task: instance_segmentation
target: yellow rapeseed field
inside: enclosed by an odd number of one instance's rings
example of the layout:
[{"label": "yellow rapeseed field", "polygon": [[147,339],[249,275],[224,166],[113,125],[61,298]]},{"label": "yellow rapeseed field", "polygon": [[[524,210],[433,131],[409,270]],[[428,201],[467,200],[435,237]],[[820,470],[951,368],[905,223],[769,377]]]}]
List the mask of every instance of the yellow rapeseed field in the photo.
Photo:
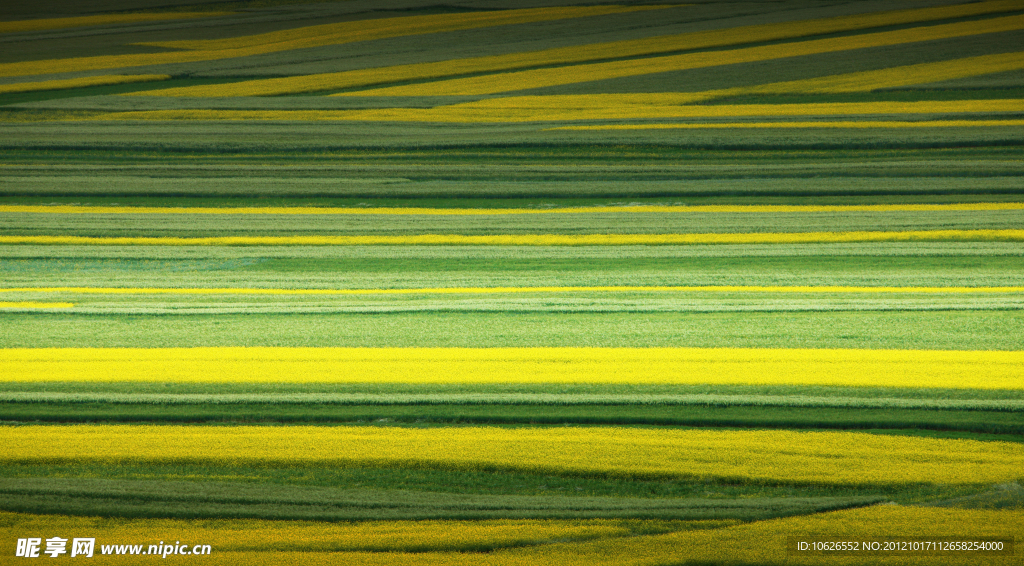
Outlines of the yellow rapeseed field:
[{"label": "yellow rapeseed field", "polygon": [[0,33],[9,33],[38,31],[78,27],[168,20],[201,18],[222,16],[231,14],[231,12],[167,12],[163,13],[111,14],[57,18],[38,19],[0,22]]},{"label": "yellow rapeseed field", "polygon": [[1024,28],[1024,16],[1009,16],[981,20],[912,28],[900,30],[762,46],[722,51],[711,51],[528,70],[365,90],[340,94],[334,96],[409,96],[482,95],[657,73],[761,61],[782,58],[952,38],[1004,31],[1014,31]]},{"label": "yellow rapeseed field", "polygon": [[[182,96],[201,97],[262,96],[321,91],[404,81],[434,79],[462,74],[507,71],[531,67],[577,63],[600,59],[630,57],[747,43],[796,38],[804,36],[959,17],[973,16],[1014,9],[1015,4],[1010,0],[1001,0],[948,6],[903,10],[813,20],[744,26],[726,29],[584,45],[494,56],[477,57],[370,69],[256,80],[217,85],[206,85],[139,92],[130,95]],[[174,45],[209,48],[210,43],[188,42]]]},{"label": "yellow rapeseed field", "polygon": [[1024,390],[1024,352],[830,349],[660,348],[323,348],[215,347],[207,348],[0,348],[0,373],[7,382],[71,381],[94,382],[304,383],[564,383],[806,385],[959,388]]},{"label": "yellow rapeseed field", "polygon": [[83,87],[159,81],[170,79],[170,75],[108,75],[84,77],[72,79],[17,83],[0,85],[0,94],[49,90],[57,90]]},{"label": "yellow rapeseed field", "polygon": [[661,205],[611,206],[589,206],[539,209],[515,208],[455,208],[371,207],[364,208],[344,207],[165,207],[119,206],[42,205],[0,205],[0,213],[65,214],[203,214],[226,215],[241,214],[292,215],[428,215],[447,216],[618,213],[703,213],[862,212],[904,212],[1024,210],[1024,203],[1005,203],[904,204],[852,205],[699,205],[683,206]]},{"label": "yellow rapeseed field", "polygon": [[473,294],[540,293],[661,292],[770,293],[870,293],[989,294],[1024,292],[1024,286],[951,287],[928,287],[914,286],[900,287],[878,286],[722,286],[537,286],[515,287],[448,287],[426,288],[348,289],[232,288],[168,288],[146,287],[22,287],[0,288],[0,293],[48,293],[135,295],[154,294],[199,295],[317,295],[408,294]]},{"label": "yellow rapeseed field", "polygon": [[318,25],[254,35],[212,40],[188,40],[141,43],[145,45],[179,49],[209,51],[243,49],[273,45],[276,51],[313,47],[418,34],[431,33],[542,21],[604,15],[665,8],[669,6],[623,6],[608,5],[604,6],[569,7],[550,7],[470,12],[360,20]]},{"label": "yellow rapeseed field", "polygon": [[[560,541],[542,537],[535,539],[549,544],[477,553],[432,551],[411,553],[401,551],[401,536],[440,544],[472,532],[466,540],[503,540],[490,532],[522,530],[539,534],[556,533],[563,524],[568,538],[577,533],[616,533],[614,521],[499,521],[449,522],[429,521],[352,524],[258,521],[240,519],[203,522],[159,519],[110,520],[101,518],[0,513],[0,520],[21,532],[64,530],[95,533],[98,545],[115,543],[156,544],[161,540],[211,544],[212,554],[203,557],[203,563],[275,565],[308,564],[399,565],[565,566],[583,564],[614,566],[641,566],[691,561],[755,563],[834,564],[844,560],[864,564],[894,564],[899,557],[889,553],[866,553],[852,558],[787,555],[790,536],[827,535],[862,541],[920,537],[983,537],[991,539],[1017,537],[1024,527],[1024,515],[1015,510],[978,510],[877,505],[869,507],[763,521],[714,529],[622,538],[602,538],[586,542]],[[1019,556],[978,556],[968,553],[921,557],[905,556],[898,563],[907,564],[1020,564]],[[397,541],[392,552],[346,552],[344,544],[357,533],[365,533],[369,541]],[[124,562],[124,558],[103,558],[98,553],[89,560],[100,564]],[[342,541],[333,549],[319,537]],[[290,540],[289,552],[277,548]]]},{"label": "yellow rapeseed field", "polygon": [[875,70],[745,87],[708,91],[703,94],[712,94],[716,97],[768,93],[821,93],[864,92],[880,89],[909,86],[1022,69],[1024,65],[1024,52],[1011,52],[913,65],[901,66]]},{"label": "yellow rapeseed field", "polygon": [[80,117],[71,116],[60,119],[113,121],[134,120],[162,120],[357,121],[377,122],[392,121],[455,123],[488,123],[587,120],[682,119],[754,117],[776,118],[784,116],[832,116],[910,114],[945,114],[952,115],[976,113],[993,114],[999,113],[1014,114],[1024,112],[1024,99],[946,101],[818,103],[779,104],[697,105],[657,105],[642,104],[572,107],[561,96],[546,97],[506,97],[432,108],[393,108],[358,110],[227,110],[195,109],[112,112]]},{"label": "yellow rapeseed field", "polygon": [[[532,564],[544,565],[597,564],[616,566],[696,562],[707,563],[826,565],[831,564],[1021,564],[1020,554],[978,556],[974,551],[915,557],[902,552],[869,552],[852,555],[812,556],[788,555],[789,537],[833,537],[837,540],[876,541],[919,538],[936,539],[1018,538],[1024,527],[1024,515],[1017,510],[987,510],[909,507],[894,505],[877,505],[870,507],[763,521],[720,529],[695,532],[682,532],[626,539],[555,545],[496,552],[493,560],[481,564],[507,565]],[[433,560],[394,561],[395,564],[444,564],[443,553],[432,554]],[[375,564],[371,556],[364,560],[353,560],[351,564]]]},{"label": "yellow rapeseed field", "polygon": [[186,50],[173,52],[83,57],[0,64],[0,76],[16,76],[204,61],[257,55],[295,49],[347,43],[357,41],[505,25],[619,13],[659,7],[592,6],[588,7],[557,7],[398,17],[313,26],[254,36],[218,40],[154,43],[141,45],[181,48]]},{"label": "yellow rapeseed field", "polygon": [[613,477],[680,478],[708,481],[807,483],[833,485],[977,484],[1016,481],[1024,477],[1024,446],[1011,442],[938,439],[841,432],[663,430],[614,427],[507,428],[478,427],[414,428],[345,426],[235,427],[202,427],[167,425],[96,425],[38,426],[0,427],[0,462],[54,464],[65,462],[119,464],[142,463],[187,463],[199,465],[382,467],[423,467],[446,470],[508,470],[565,475],[606,474]]},{"label": "yellow rapeseed field", "polygon": [[173,542],[209,544],[212,548],[211,556],[222,552],[303,551],[323,552],[364,551],[457,551],[476,545],[513,546],[542,541],[564,541],[626,536],[631,532],[621,521],[603,519],[581,520],[494,520],[460,521],[424,520],[410,521],[374,521],[343,523],[285,520],[222,519],[211,521],[139,518],[129,521],[56,515],[35,515],[0,511],[0,522],[26,532],[75,530],[95,537],[97,547],[104,544],[156,544],[161,540]]},{"label": "yellow rapeseed field", "polygon": [[[602,566],[655,566],[673,562],[818,565],[833,564],[883,565],[896,564],[1020,564],[1020,554],[1006,556],[965,553],[930,556],[901,556],[893,553],[863,554],[849,557],[787,555],[789,536],[828,535],[856,540],[891,540],[895,538],[929,537],[1016,538],[1024,527],[1024,515],[1015,510],[975,510],[878,505],[869,507],[763,521],[708,530],[672,532],[668,534],[602,539],[585,542],[560,542],[481,553],[447,552],[331,552],[314,545],[289,552],[257,549],[241,551],[213,545],[213,552],[201,560],[212,565],[251,564],[258,566],[289,566],[293,564],[375,566],[576,566],[583,564]],[[158,529],[148,530],[149,525],[168,525],[164,533],[209,534],[210,540],[221,541],[221,531],[246,536],[244,526],[251,526],[256,534],[277,541],[276,535],[266,531],[273,523],[238,520],[217,521],[205,530],[179,522],[135,518],[132,524],[143,525],[138,531],[118,530],[117,521],[90,518],[60,517],[70,527],[97,532],[97,545],[107,533],[139,538],[123,540],[140,544],[157,544],[144,537],[162,534]],[[0,518],[20,531],[56,527],[58,522],[47,517],[3,512]],[[95,556],[90,560],[100,564],[123,564],[125,559]],[[324,525],[325,530],[337,527]]]},{"label": "yellow rapeseed field", "polygon": [[[673,99],[670,93],[659,93],[657,98],[640,95],[567,95],[563,100],[571,104],[601,105],[602,96],[609,102],[616,96],[618,104],[639,104],[658,105],[654,102],[684,104],[726,97],[779,93],[820,93],[863,92],[943,81],[1013,70],[1024,68],[1024,52],[1012,52],[929,63],[885,68],[876,70],[826,76],[815,78],[679,94]],[[943,126],[960,127],[990,125],[1020,125],[1018,121],[1008,121],[1004,124],[999,121],[930,121],[924,122],[818,122],[793,123],[785,127],[862,127]],[[706,125],[684,125],[679,127],[778,127],[773,123],[729,126],[720,124]]]},{"label": "yellow rapeseed field", "polygon": [[856,121],[746,122],[711,123],[663,123],[617,124],[568,126],[551,128],[545,130],[574,130],[578,131],[597,130],[632,130],[655,129],[707,129],[810,128],[928,128],[1019,127],[1024,126],[1024,120],[932,120],[910,121],[883,121],[866,120]]},{"label": "yellow rapeseed field", "polygon": [[451,235],[373,236],[236,236],[214,237],[99,237],[77,236],[0,236],[0,244],[129,245],[419,245],[514,245],[537,246],[616,245],[708,244],[799,243],[873,242],[894,241],[1024,241],[1024,230],[1000,230],[867,231],[833,232],[769,233],[631,234],[596,234],[574,235],[545,234],[531,235]]}]

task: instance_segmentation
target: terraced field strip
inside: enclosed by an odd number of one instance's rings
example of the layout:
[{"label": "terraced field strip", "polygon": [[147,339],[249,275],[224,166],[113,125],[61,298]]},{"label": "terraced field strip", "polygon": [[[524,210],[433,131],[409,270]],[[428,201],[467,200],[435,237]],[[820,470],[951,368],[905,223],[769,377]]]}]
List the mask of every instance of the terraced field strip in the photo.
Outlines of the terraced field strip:
[{"label": "terraced field strip", "polygon": [[256,80],[227,84],[172,88],[131,93],[126,96],[224,97],[239,96],[267,96],[322,91],[414,80],[434,79],[463,74],[510,71],[530,67],[570,64],[602,59],[632,57],[784,39],[793,39],[810,35],[852,31],[874,27],[922,22],[940,19],[976,16],[1019,9],[1014,2],[1004,0],[811,20],[744,26],[726,29],[584,45],[505,55],[478,57],[350,71]]},{"label": "terraced field strip", "polygon": [[972,241],[981,242],[1024,242],[1024,230],[941,230],[764,233],[731,234],[727,233],[679,234],[593,234],[571,235],[544,234],[530,235],[484,235],[430,234],[406,236],[264,236],[192,237],[100,237],[78,236],[0,236],[0,244],[89,245],[159,245],[168,246],[225,245],[485,245],[542,246],[639,245],[696,244],[782,244],[795,243]]},{"label": "terraced field strip", "polygon": [[[220,520],[216,524],[180,519],[156,519],[138,518],[130,523],[105,521],[94,517],[76,517],[65,515],[35,515],[0,512],[1,517],[10,524],[18,524],[19,528],[40,529],[69,528],[98,533],[97,547],[104,542],[135,539],[155,542],[173,532],[182,539],[207,543],[219,551],[252,552],[258,549],[275,550],[289,554],[299,548],[321,552],[362,551],[382,552],[393,551],[422,552],[432,550],[480,552],[497,548],[525,546],[558,540],[590,540],[607,537],[616,538],[635,534],[628,523],[611,519],[565,520],[486,520],[464,521],[445,520],[395,521],[362,521],[354,523],[261,520],[248,519]],[[698,522],[692,526],[708,528],[733,524],[737,521],[724,520]],[[665,530],[671,530],[677,525],[665,525]]]},{"label": "terraced field strip", "polygon": [[[143,545],[141,551],[167,538],[166,533],[180,533],[182,543],[211,542],[213,553],[201,557],[203,562],[215,565],[249,563],[271,566],[301,563],[316,566],[342,563],[363,566],[562,566],[582,563],[609,566],[644,566],[683,561],[719,562],[821,564],[829,559],[818,555],[788,555],[789,537],[825,532],[850,540],[901,540],[894,533],[917,532],[924,523],[940,533],[957,533],[968,523],[974,536],[1010,540],[1024,528],[1024,520],[1017,510],[964,509],[894,505],[877,505],[743,524],[721,521],[648,523],[646,532],[641,525],[609,520],[563,521],[409,521],[340,523],[239,519],[204,522],[175,519],[135,519],[129,523],[98,518],[1,512],[0,519],[19,531],[40,532],[64,529],[96,533],[96,548],[128,541]],[[978,563],[979,558],[990,564],[1013,564],[1018,562],[1004,550],[1001,554],[972,552],[968,558],[949,552],[922,559],[958,565]],[[893,553],[858,556],[858,564],[891,564]],[[98,552],[91,560],[101,564],[124,563],[124,556],[102,556]],[[334,546],[324,540],[339,541]]]},{"label": "terraced field strip", "polygon": [[570,476],[594,476],[773,483],[866,486],[895,486],[936,483],[973,484],[1015,481],[1021,477],[1024,446],[1015,443],[888,436],[842,432],[655,430],[606,427],[529,428],[510,429],[479,427],[427,429],[360,427],[199,427],[127,425],[28,426],[0,428],[0,462],[29,464],[90,463],[110,465],[136,463],[414,468],[464,470],[504,470]]},{"label": "terraced field strip", "polygon": [[829,129],[844,128],[944,128],[997,127],[1024,127],[1024,120],[931,120],[909,121],[866,121],[814,121],[792,122],[745,122],[680,124],[676,123],[662,124],[616,124],[569,126],[550,128],[546,130],[575,130],[579,131],[622,130],[670,129],[764,129],[795,128],[824,128]]},{"label": "terraced field strip", "polygon": [[1024,387],[1024,352],[915,350],[688,348],[273,348],[217,347],[213,348],[11,348],[0,350],[0,372],[8,382],[137,382],[158,381],[188,383],[406,383],[439,384],[476,383],[576,383],[792,385],[924,387],[1020,390]]},{"label": "terraced field strip", "polygon": [[171,75],[150,75],[109,75],[85,77],[70,79],[4,84],[0,85],[0,94],[69,89],[82,87],[160,81],[170,79]]},{"label": "terraced field strip", "polygon": [[667,72],[764,61],[792,57],[955,38],[976,35],[1021,30],[1024,26],[1024,16],[1016,15],[982,20],[918,27],[899,30],[720,51],[690,53],[517,71],[341,93],[331,96],[426,96],[483,95]]},{"label": "terraced field strip", "polygon": [[429,15],[374,19],[313,26],[265,34],[220,40],[144,43],[145,46],[168,47],[185,50],[171,52],[81,57],[0,64],[0,77],[18,76],[205,61],[258,55],[289,50],[387,38],[515,24],[621,13],[661,8],[657,6],[624,7],[620,6],[596,6],[592,7],[560,7]]},{"label": "terraced field strip", "polygon": [[[4,496],[0,509],[13,510],[47,511],[81,515],[175,517],[248,517],[274,519],[372,521],[414,519],[519,519],[530,518],[563,519],[617,518],[622,519],[727,520],[733,521],[793,515],[867,505],[882,501],[880,497],[807,498],[754,498],[729,502],[699,498],[675,499],[594,497],[482,495],[418,492],[399,490],[304,488],[295,486],[259,486],[221,482],[185,482],[44,478],[0,479],[0,491]],[[574,537],[568,532],[568,538],[598,538],[595,533]]]},{"label": "terraced field strip", "polygon": [[11,21],[0,21],[0,33],[12,33],[64,29],[78,27],[161,21],[182,19],[209,18],[233,14],[230,12],[167,12],[165,13],[109,14],[100,15]]},{"label": "terraced field strip", "polygon": [[393,18],[370,19],[313,26],[278,31],[262,34],[223,39],[146,42],[139,45],[202,51],[214,51],[255,48],[274,45],[274,51],[313,47],[409,35],[542,21],[662,9],[670,6],[651,6],[631,7],[610,5],[606,6],[533,8],[509,10],[490,10]]},{"label": "terraced field strip", "polygon": [[704,99],[755,94],[780,93],[829,93],[862,92],[924,84],[1016,70],[1024,68],[1024,52],[1010,52],[949,60],[937,62],[891,67],[882,69],[826,76],[816,78],[772,83],[754,86],[706,91],[693,94],[700,99]]},{"label": "terraced field strip", "polygon": [[389,121],[455,123],[506,123],[540,121],[560,122],[586,120],[691,118],[712,118],[810,116],[1014,114],[1024,113],[1024,100],[971,100],[949,101],[819,103],[789,104],[699,105],[670,105],[660,106],[647,104],[575,108],[566,105],[557,97],[550,97],[547,106],[526,104],[520,105],[521,97],[508,97],[433,108],[391,108],[356,110],[224,110],[202,109],[125,111],[102,113],[88,116],[62,115],[59,120],[113,121],[128,120],[209,120],[304,121]]},{"label": "terraced field strip", "polygon": [[163,207],[123,206],[35,205],[0,205],[0,213],[75,214],[255,214],[278,215],[432,215],[443,216],[547,214],[632,213],[735,213],[818,212],[911,212],[966,211],[1024,210],[1024,203],[997,203],[911,204],[851,205],[695,205],[681,206],[659,205],[567,207],[561,208],[429,208],[395,207]]},{"label": "terraced field strip", "polygon": [[276,288],[200,288],[180,287],[168,288],[146,287],[20,287],[0,288],[0,293],[27,293],[50,294],[54,293],[116,295],[362,295],[479,294],[535,293],[592,293],[649,292],[656,293],[671,292],[694,293],[704,292],[725,293],[845,293],[869,294],[878,293],[985,294],[1023,293],[1024,286],[957,287],[891,286],[776,286],[710,285],[706,286],[565,286],[469,287],[397,288],[365,289],[298,289]]},{"label": "terraced field strip", "polygon": [[959,399],[821,396],[804,395],[658,394],[569,394],[547,393],[402,393],[386,394],[364,393],[277,393],[273,394],[191,393],[144,393],[8,391],[0,393],[0,403],[105,403],[127,405],[246,405],[250,404],[269,405],[311,404],[318,405],[540,405],[563,406],[586,405],[699,406],[797,407],[820,408],[895,409],[927,409],[1024,412],[1024,399]]}]

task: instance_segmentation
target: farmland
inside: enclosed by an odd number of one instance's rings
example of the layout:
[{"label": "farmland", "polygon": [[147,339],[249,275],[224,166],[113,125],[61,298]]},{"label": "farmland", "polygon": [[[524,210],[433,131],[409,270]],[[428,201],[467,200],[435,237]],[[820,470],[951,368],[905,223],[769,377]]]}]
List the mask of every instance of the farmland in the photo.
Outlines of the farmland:
[{"label": "farmland", "polygon": [[[1024,10],[1018,1],[924,0],[893,9],[871,2],[638,3],[397,2],[272,0],[202,3],[105,0],[98,6],[13,4],[0,29],[0,404],[0,564],[12,560],[19,539],[67,537],[95,536],[98,563],[139,563],[192,548],[213,564],[637,564],[1021,563],[1021,551],[994,550],[1024,529],[1024,58]],[[979,541],[988,550],[836,553],[797,550],[793,536],[866,541]]]}]

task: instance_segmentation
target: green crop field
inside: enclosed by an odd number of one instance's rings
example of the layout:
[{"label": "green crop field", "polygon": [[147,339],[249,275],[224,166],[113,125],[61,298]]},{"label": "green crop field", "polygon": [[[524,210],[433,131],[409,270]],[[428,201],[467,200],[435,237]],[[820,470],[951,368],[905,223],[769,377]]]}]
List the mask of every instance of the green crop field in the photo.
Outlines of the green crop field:
[{"label": "green crop field", "polygon": [[1021,564],[1024,523],[1024,41],[1024,5],[1016,0],[924,0],[890,5],[864,1],[533,2],[316,0],[13,2],[0,11],[0,433],[0,564],[23,557],[92,555],[102,564],[134,564],[198,553],[210,564],[504,565]]}]

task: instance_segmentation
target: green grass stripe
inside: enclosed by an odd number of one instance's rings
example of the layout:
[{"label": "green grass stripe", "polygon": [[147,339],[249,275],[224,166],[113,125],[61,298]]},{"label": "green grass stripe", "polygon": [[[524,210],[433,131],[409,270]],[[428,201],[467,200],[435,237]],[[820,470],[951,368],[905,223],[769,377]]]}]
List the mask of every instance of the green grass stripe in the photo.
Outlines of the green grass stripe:
[{"label": "green grass stripe", "polygon": [[27,403],[92,403],[181,405],[204,404],[326,404],[349,405],[542,405],[674,405],[791,407],[914,408],[968,410],[1024,411],[1024,399],[951,399],[882,397],[878,398],[799,395],[657,394],[564,394],[542,393],[429,393],[411,394],[333,393],[214,394],[106,393],[75,393],[32,391],[0,391],[0,402]]},{"label": "green grass stripe", "polygon": [[244,517],[275,519],[339,520],[554,518],[652,518],[686,520],[727,519],[754,520],[868,505],[882,501],[878,496],[854,497],[709,499],[705,498],[636,498],[547,495],[542,496],[453,494],[398,490],[352,489],[225,482],[117,480],[82,478],[0,478],[1,509],[13,511],[128,517],[187,517],[191,518]]},{"label": "green grass stripe", "polygon": [[[963,286],[936,287],[910,286],[903,287],[883,286],[712,286],[561,286],[539,287],[450,287],[383,289],[306,289],[240,288],[167,288],[145,287],[34,287],[0,288],[0,292],[19,293],[57,293],[131,295],[165,294],[180,295],[352,295],[375,294],[494,294],[517,293],[640,292],[727,292],[782,293],[993,293],[1024,293],[1024,286],[967,287]],[[45,303],[52,306],[71,306],[70,303]],[[0,303],[1,308],[8,303]]]},{"label": "green grass stripe", "polygon": [[531,246],[708,244],[765,244],[851,242],[937,241],[1003,241],[1024,242],[1024,229],[1005,229],[1001,230],[937,230],[753,233],[640,234],[538,234],[490,235],[428,234],[403,236],[251,236],[205,237],[99,237],[77,236],[0,236],[0,244],[137,245],[165,245],[172,246],[205,245],[490,245],[527,245]]},{"label": "green grass stripe", "polygon": [[10,423],[57,424],[182,424],[279,426],[283,424],[324,426],[357,425],[413,427],[418,428],[473,424],[492,427],[555,426],[700,427],[784,430],[856,430],[896,436],[919,436],[1024,442],[1024,423],[1020,412],[960,409],[832,407],[678,405],[550,405],[528,404],[437,404],[391,405],[254,403],[246,404],[140,404],[79,402],[75,403],[0,403],[0,420]]},{"label": "green grass stripe", "polygon": [[843,205],[702,205],[680,206],[665,205],[587,206],[551,208],[430,208],[408,207],[311,207],[307,206],[271,207],[190,207],[46,205],[0,205],[0,213],[65,214],[171,214],[268,215],[438,215],[442,216],[552,214],[623,213],[762,213],[785,212],[906,212],[1024,210],[1024,203],[1001,203],[909,204]]}]

